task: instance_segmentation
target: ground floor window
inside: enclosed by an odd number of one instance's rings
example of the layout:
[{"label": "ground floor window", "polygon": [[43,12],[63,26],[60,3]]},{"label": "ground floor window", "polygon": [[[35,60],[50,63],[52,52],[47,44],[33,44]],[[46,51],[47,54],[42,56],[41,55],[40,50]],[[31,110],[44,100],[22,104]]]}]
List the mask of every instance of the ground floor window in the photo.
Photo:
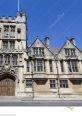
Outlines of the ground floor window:
[{"label": "ground floor window", "polygon": [[31,88],[32,88],[32,81],[33,80],[29,79],[27,80],[26,81],[26,87]]},{"label": "ground floor window", "polygon": [[52,89],[56,88],[56,80],[52,80],[54,79],[50,80],[50,88]]},{"label": "ground floor window", "polygon": [[68,80],[60,80],[60,88],[68,88]]}]

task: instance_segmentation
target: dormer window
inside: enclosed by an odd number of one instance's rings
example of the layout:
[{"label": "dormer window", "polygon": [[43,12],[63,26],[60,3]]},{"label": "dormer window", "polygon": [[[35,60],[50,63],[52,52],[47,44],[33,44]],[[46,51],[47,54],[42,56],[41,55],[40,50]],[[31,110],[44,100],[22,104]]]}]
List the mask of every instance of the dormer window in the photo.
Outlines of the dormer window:
[{"label": "dormer window", "polygon": [[73,48],[66,48],[65,51],[66,56],[76,56],[75,49]]},{"label": "dormer window", "polygon": [[33,50],[33,54],[36,55],[44,55],[44,48],[40,47],[34,47]]}]

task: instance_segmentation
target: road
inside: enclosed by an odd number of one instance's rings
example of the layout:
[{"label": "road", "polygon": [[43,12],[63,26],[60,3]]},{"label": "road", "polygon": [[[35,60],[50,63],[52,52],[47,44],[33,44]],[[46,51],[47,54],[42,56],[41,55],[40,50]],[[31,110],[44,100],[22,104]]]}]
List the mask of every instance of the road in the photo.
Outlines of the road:
[{"label": "road", "polygon": [[82,106],[82,101],[3,101],[1,102],[0,100],[0,106],[46,106],[44,107],[49,106]]}]

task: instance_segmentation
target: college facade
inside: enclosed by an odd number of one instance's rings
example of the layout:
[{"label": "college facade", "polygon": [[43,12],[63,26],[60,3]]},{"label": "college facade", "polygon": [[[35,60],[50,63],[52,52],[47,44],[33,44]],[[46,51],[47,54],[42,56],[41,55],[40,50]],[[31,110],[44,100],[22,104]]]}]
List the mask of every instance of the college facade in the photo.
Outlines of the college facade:
[{"label": "college facade", "polygon": [[27,28],[26,23],[27,25],[26,14],[23,12],[18,12],[16,17],[0,17],[0,96],[14,96],[28,99],[41,100],[59,100],[57,99],[66,100],[81,100],[82,98],[82,50],[76,47],[76,44],[74,38],[67,40],[61,48],[51,48],[50,46],[49,37],[45,37],[44,42],[44,43],[37,37],[30,47],[27,43],[26,41],[27,37],[26,32],[27,32]]}]

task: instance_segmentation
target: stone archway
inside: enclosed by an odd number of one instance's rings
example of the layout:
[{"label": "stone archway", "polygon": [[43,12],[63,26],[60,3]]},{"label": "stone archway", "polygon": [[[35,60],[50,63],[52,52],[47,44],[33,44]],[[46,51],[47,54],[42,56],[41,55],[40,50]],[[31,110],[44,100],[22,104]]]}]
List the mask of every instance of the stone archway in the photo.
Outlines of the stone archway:
[{"label": "stone archway", "polygon": [[1,76],[0,81],[0,96],[15,96],[15,77],[11,75],[7,74],[5,74]]}]

